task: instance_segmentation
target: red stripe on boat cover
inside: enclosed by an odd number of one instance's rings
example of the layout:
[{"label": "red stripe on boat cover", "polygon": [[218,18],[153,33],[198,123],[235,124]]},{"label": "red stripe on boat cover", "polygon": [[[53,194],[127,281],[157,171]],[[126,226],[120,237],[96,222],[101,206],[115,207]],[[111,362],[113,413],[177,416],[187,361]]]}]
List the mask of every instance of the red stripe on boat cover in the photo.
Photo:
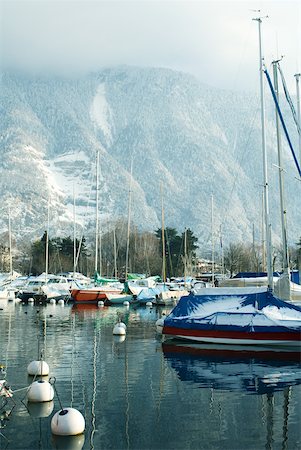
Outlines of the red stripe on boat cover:
[{"label": "red stripe on boat cover", "polygon": [[259,332],[237,331],[227,331],[205,330],[186,329],[173,327],[164,326],[163,330],[163,334],[178,336],[185,336],[213,338],[236,339],[266,340],[296,341],[301,341],[301,333],[297,332]]}]

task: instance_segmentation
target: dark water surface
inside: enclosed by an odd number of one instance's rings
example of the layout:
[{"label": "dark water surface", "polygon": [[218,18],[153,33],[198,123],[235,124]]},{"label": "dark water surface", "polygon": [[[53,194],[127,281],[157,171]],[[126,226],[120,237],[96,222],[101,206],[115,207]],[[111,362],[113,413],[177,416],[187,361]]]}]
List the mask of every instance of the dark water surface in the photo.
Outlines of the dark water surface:
[{"label": "dark water surface", "polygon": [[[0,363],[3,367],[0,379],[6,379],[15,395],[5,403],[4,397],[0,397],[0,449],[75,449],[224,449],[238,450],[301,449],[301,379],[300,354],[254,350],[250,351],[197,345],[162,343],[155,330],[155,321],[162,315],[162,309],[114,307],[92,308],[52,305],[41,307],[0,301]],[[41,350],[50,368],[50,377],[56,377],[55,385],[58,395],[51,404],[31,405],[26,402],[26,388],[32,380],[27,376],[27,364],[37,358]],[[73,406],[85,416],[86,428],[83,436],[56,439],[52,434],[50,425],[53,414],[60,410],[60,401],[63,407]],[[121,343],[111,334],[119,311],[127,325],[126,339]]]}]

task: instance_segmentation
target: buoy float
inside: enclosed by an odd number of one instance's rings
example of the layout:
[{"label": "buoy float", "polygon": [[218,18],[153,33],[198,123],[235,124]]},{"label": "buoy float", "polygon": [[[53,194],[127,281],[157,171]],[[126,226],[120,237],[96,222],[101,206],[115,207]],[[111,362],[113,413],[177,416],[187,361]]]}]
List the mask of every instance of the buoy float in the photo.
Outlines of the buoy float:
[{"label": "buoy float", "polygon": [[39,381],[34,381],[30,386],[28,391],[27,396],[29,402],[48,402],[53,400],[54,396],[54,390],[52,386],[48,381],[42,380],[37,380]]},{"label": "buoy float", "polygon": [[151,307],[153,305],[152,302],[148,301],[147,303],[146,301],[146,306]]},{"label": "buoy float", "polygon": [[39,375],[44,376],[49,374],[49,368],[48,364],[45,361],[41,360],[37,360],[39,361],[33,361],[30,363],[29,364],[27,368],[27,373],[30,375],[36,376]]},{"label": "buoy float", "polygon": [[104,306],[104,302],[102,301],[98,301],[98,307],[103,307]]},{"label": "buoy float", "polygon": [[120,322],[116,324],[113,329],[113,335],[125,335],[126,333],[126,327],[124,323]]},{"label": "buoy float", "polygon": [[28,297],[28,303],[34,303],[34,298],[30,297],[29,299]]},{"label": "buoy float", "polygon": [[64,304],[65,304],[63,299],[59,299],[58,302],[58,303],[60,306],[64,306]]},{"label": "buoy float", "polygon": [[36,403],[27,402],[27,409],[31,417],[38,418],[48,417],[52,412],[54,408],[54,401],[52,400],[48,402]]},{"label": "buoy float", "polygon": [[56,304],[56,300],[53,298],[52,297],[49,301],[49,303],[55,305]]},{"label": "buoy float", "polygon": [[85,420],[81,413],[77,410],[73,408],[64,408],[56,413],[55,413],[51,421],[51,430],[53,434],[61,436],[71,436],[78,435],[84,432],[85,426]]},{"label": "buoy float", "polygon": [[124,301],[123,304],[125,306],[129,306],[130,305],[129,301]]}]

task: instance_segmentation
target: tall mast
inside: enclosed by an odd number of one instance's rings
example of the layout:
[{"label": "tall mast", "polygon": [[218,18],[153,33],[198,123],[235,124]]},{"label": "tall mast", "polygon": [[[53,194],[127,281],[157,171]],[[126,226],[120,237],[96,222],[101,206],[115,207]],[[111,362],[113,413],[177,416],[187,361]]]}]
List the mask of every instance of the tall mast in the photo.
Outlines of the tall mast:
[{"label": "tall mast", "polygon": [[45,247],[46,245],[45,252],[45,281],[47,281],[48,273],[49,255],[49,232],[50,214],[50,202],[48,198],[47,218],[47,227],[46,236],[46,240]]},{"label": "tall mast", "polygon": [[117,277],[117,256],[116,239],[116,229],[114,225],[113,232],[113,238],[114,254],[114,276]]},{"label": "tall mast", "polygon": [[75,200],[75,186],[73,183],[73,278],[74,280],[76,269],[76,219]]},{"label": "tall mast", "polygon": [[[280,201],[281,216],[282,234],[282,245],[283,267],[283,271],[286,281],[285,292],[283,292],[285,298],[289,300],[290,294],[289,276],[290,277],[287,238],[286,217],[286,213],[284,197],[283,171],[282,164],[282,151],[280,129],[279,117],[278,113],[277,108],[275,108],[276,118],[276,130],[277,140],[278,162],[279,185]],[[275,94],[279,104],[278,72],[278,61],[272,61],[273,69],[274,86]]]},{"label": "tall mast", "polygon": [[220,223],[220,241],[221,257],[221,261],[222,275],[224,276],[225,271],[224,266],[224,258],[223,243],[222,226]]},{"label": "tall mast", "polygon": [[215,261],[214,242],[214,223],[213,204],[213,195],[211,195],[211,230],[212,248],[212,283],[214,286],[214,270]]},{"label": "tall mast", "polygon": [[266,138],[265,129],[265,111],[264,96],[263,77],[264,59],[262,55],[262,49],[261,28],[262,18],[258,17],[260,18],[252,19],[258,22],[259,46],[259,63],[260,85],[261,114],[262,145],[263,165],[263,177],[264,199],[265,230],[266,242],[266,259],[267,263],[268,285],[268,290],[273,290],[273,271],[272,266],[271,231],[271,227],[269,213],[268,183],[267,162]]},{"label": "tall mast", "polygon": [[163,194],[162,181],[160,186],[161,196],[161,220],[162,244],[162,280],[164,284],[166,280],[166,266],[165,247],[165,231],[164,226],[165,228],[164,219],[164,209],[163,198]]},{"label": "tall mast", "polygon": [[[301,129],[301,121],[300,102],[300,84],[299,84],[301,73],[297,73],[299,74],[295,74],[296,81],[296,85],[297,103],[297,114],[299,126]],[[299,132],[299,164],[301,167],[301,135]]]},{"label": "tall mast", "polygon": [[187,266],[187,231],[185,226],[184,237],[184,283],[186,287]]},{"label": "tall mast", "polygon": [[130,179],[129,190],[128,209],[128,215],[127,234],[126,254],[125,279],[125,281],[127,281],[129,266],[129,248],[130,234],[130,230],[131,210],[131,200],[132,180],[132,173],[133,163],[133,159],[131,159]]},{"label": "tall mast", "polygon": [[12,277],[13,272],[12,257],[12,243],[11,226],[11,221],[10,208],[9,210],[8,221],[8,225],[9,243],[9,260],[10,274]]},{"label": "tall mast", "polygon": [[265,272],[266,270],[266,254],[265,247],[266,249],[265,240],[265,233],[264,214],[264,193],[262,190],[261,201],[261,239],[262,259],[262,272]]},{"label": "tall mast", "polygon": [[96,214],[95,235],[95,273],[99,272],[98,271],[98,258],[99,238],[99,151],[97,148],[96,155]]}]

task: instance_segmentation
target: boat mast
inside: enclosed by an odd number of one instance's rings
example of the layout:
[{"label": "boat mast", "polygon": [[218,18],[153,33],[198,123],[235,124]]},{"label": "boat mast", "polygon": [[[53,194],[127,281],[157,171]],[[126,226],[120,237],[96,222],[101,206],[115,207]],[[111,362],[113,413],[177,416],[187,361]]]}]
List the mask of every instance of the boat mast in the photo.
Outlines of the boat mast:
[{"label": "boat mast", "polygon": [[161,197],[161,220],[162,226],[161,230],[162,234],[162,280],[164,284],[166,281],[166,266],[165,247],[165,238],[164,211],[163,196],[163,192],[162,181],[160,185]]},{"label": "boat mast", "polygon": [[12,276],[13,272],[12,255],[12,243],[11,226],[11,219],[10,210],[9,208],[8,221],[8,225],[9,243],[9,262],[10,272],[10,276]]},{"label": "boat mast", "polygon": [[[299,82],[301,74],[301,73],[297,73],[299,74],[295,74],[296,81],[296,85],[297,103],[297,115],[299,126],[300,129],[301,127],[301,120],[300,101],[300,87]],[[299,131],[299,163],[301,167],[301,135]]]},{"label": "boat mast", "polygon": [[47,220],[47,226],[45,248],[45,281],[47,281],[48,276],[48,272],[49,254],[49,231],[50,213],[50,202],[48,198]]},{"label": "boat mast", "polygon": [[273,276],[272,259],[271,236],[271,227],[269,213],[268,183],[267,162],[266,138],[265,129],[265,115],[264,92],[263,81],[264,59],[262,55],[262,49],[261,28],[262,18],[258,17],[259,18],[252,19],[258,22],[259,46],[259,65],[260,83],[261,117],[262,143],[263,165],[263,177],[264,199],[265,230],[266,244],[266,259],[267,263],[268,285],[268,290],[273,290]]},{"label": "boat mast", "polygon": [[128,215],[127,234],[126,254],[125,279],[125,281],[127,281],[129,265],[129,250],[130,234],[130,230],[131,210],[131,200],[132,180],[132,173],[133,163],[133,159],[131,159],[130,179],[129,190],[128,210]]},{"label": "boat mast", "polygon": [[[287,286],[284,286],[285,293],[283,292],[285,298],[288,299],[290,298],[290,291],[289,280],[290,276],[289,261],[287,239],[286,214],[284,195],[283,171],[282,164],[282,151],[280,129],[279,117],[278,113],[277,108],[275,108],[276,118],[276,132],[277,140],[278,162],[279,185],[280,201],[281,216],[282,234],[282,241],[283,273],[286,279]],[[279,102],[278,71],[278,61],[272,61],[273,67],[274,89],[278,104]]]},{"label": "boat mast", "polygon": [[264,215],[264,193],[262,190],[261,201],[261,241],[262,261],[262,272],[265,272],[266,270],[266,263],[265,238],[265,234]]},{"label": "boat mast", "polygon": [[73,183],[73,279],[75,278],[76,266],[76,225],[76,219],[75,200],[75,186]]},{"label": "boat mast", "polygon": [[96,152],[96,215],[95,236],[95,275],[98,271],[98,258],[99,238],[99,210],[98,212],[99,206],[99,149],[97,149]]},{"label": "boat mast", "polygon": [[213,195],[211,195],[211,230],[212,248],[212,284],[214,287],[214,270],[215,261],[214,242],[214,223],[213,204]]},{"label": "boat mast", "polygon": [[113,232],[113,240],[114,256],[114,277],[117,278],[117,254],[116,237],[116,229],[114,225]]},{"label": "boat mast", "polygon": [[186,287],[187,268],[187,230],[185,226],[184,237],[184,286]]},{"label": "boat mast", "polygon": [[222,273],[223,277],[225,273],[224,262],[224,256],[223,243],[222,226],[220,223],[220,241],[221,257],[221,263]]}]

